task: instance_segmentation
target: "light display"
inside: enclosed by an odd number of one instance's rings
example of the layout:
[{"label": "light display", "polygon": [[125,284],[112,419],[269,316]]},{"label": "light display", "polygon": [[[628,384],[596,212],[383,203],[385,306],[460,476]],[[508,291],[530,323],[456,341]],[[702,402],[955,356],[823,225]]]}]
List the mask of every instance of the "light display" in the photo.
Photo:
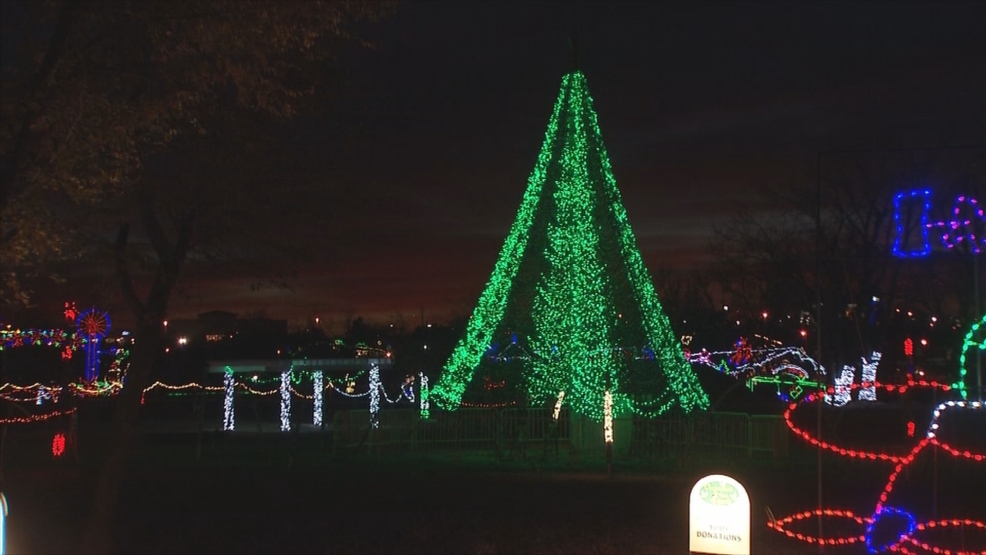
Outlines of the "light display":
[{"label": "light display", "polygon": [[[986,530],[986,524],[979,520],[955,518],[918,522],[913,515],[901,508],[887,505],[888,498],[901,474],[915,459],[920,452],[929,446],[957,458],[962,458],[979,463],[986,461],[986,454],[958,449],[942,441],[937,437],[941,415],[947,410],[982,410],[983,404],[979,402],[949,401],[939,404],[934,410],[926,435],[905,455],[900,455],[847,448],[817,439],[794,423],[792,417],[801,405],[816,401],[818,397],[833,394],[830,388],[827,393],[810,394],[800,403],[791,403],[784,414],[785,422],[792,431],[816,447],[849,457],[867,460],[886,461],[895,465],[880,494],[871,516],[863,517],[846,510],[822,508],[795,514],[781,519],[768,521],[767,526],[788,536],[808,543],[834,546],[864,543],[870,552],[892,551],[909,555],[917,555],[907,547],[912,546],[938,554],[962,554],[983,553],[983,549],[963,550],[949,549],[918,539],[917,534],[931,529],[947,527],[963,527],[973,529]],[[787,528],[790,524],[810,518],[822,516],[847,518],[864,527],[863,534],[837,537],[818,537],[793,531]],[[906,521],[906,526],[890,541],[878,545],[874,540],[874,531],[880,519],[893,518]],[[949,385],[933,382],[911,381],[906,385],[882,385],[874,382],[873,387],[903,394],[911,388],[931,388],[946,392],[952,390]],[[864,384],[853,384],[852,389]]]},{"label": "light display", "polygon": [[[930,209],[930,190],[916,190],[895,195],[894,200],[894,211],[893,215],[896,233],[895,239],[892,249],[894,255],[900,257],[916,257],[927,256],[931,251],[931,247],[928,241],[928,213]],[[907,240],[907,224],[911,214],[907,207],[911,203],[916,204],[920,203],[920,223],[918,228],[922,232],[921,250],[907,250],[904,244]]]},{"label": "light display", "polygon": [[85,344],[83,338],[74,333],[56,329],[46,330],[42,329],[12,330],[0,330],[0,350],[29,346],[47,346],[62,349],[62,359],[67,360],[72,358],[74,352]]},{"label": "light display", "polygon": [[428,419],[430,415],[429,386],[428,378],[422,371],[419,375],[420,381],[419,397],[420,401],[419,410],[420,418],[424,419]]},{"label": "light display", "polygon": [[[780,346],[764,348],[755,347],[748,342],[746,338],[739,338],[733,350],[709,351],[704,348],[694,353],[687,348],[682,351],[688,363],[703,365],[736,378],[745,378],[751,392],[756,384],[773,384],[776,388],[778,398],[785,402],[798,398],[805,389],[816,389],[824,386],[825,368],[819,364],[801,348]],[[761,336],[756,336],[775,346],[781,342]],[[686,336],[689,344],[692,337]]]},{"label": "light display", "polygon": [[[490,278],[461,337],[432,392],[437,405],[448,410],[477,404],[462,398],[470,391],[483,396],[482,385],[474,383],[474,375],[494,376],[508,384],[496,393],[510,396],[488,404],[506,406],[526,398],[536,405],[548,406],[562,390],[574,412],[602,421],[604,391],[610,389],[614,413],[632,412],[652,416],[676,406],[685,411],[708,408],[708,399],[687,362],[656,295],[629,224],[601,136],[584,75],[577,70],[565,76],[546,131],[544,142],[514,221]],[[524,356],[504,357],[493,346],[508,336]]]},{"label": "light display", "polygon": [[[896,235],[893,247],[893,255],[900,257],[922,257],[931,254],[932,250],[928,237],[931,229],[941,230],[940,241],[950,251],[960,244],[967,244],[970,252],[976,255],[980,254],[986,246],[986,215],[976,199],[966,195],[957,196],[951,212],[951,219],[934,222],[928,222],[929,213],[931,209],[931,190],[921,189],[896,194],[894,200],[894,218]],[[916,207],[920,209],[918,228],[922,232],[921,249],[903,247],[909,230],[909,224]]]},{"label": "light display", "polygon": [[[973,254],[980,254],[983,248],[986,248],[986,220],[983,209],[979,207],[977,200],[966,196],[958,196],[953,208],[951,220],[924,224],[929,228],[937,227],[942,229],[941,241],[947,249],[951,249],[965,242]],[[970,214],[963,214],[963,206],[968,206]],[[977,229],[973,223],[974,219],[978,220],[981,229]],[[977,230],[979,235],[977,239]]]},{"label": "light display", "polygon": [[[327,386],[336,387],[349,381],[361,379],[367,370],[360,370],[351,376],[348,374],[343,378],[332,378],[323,374],[323,383]],[[280,380],[280,374],[262,375],[255,374],[249,379],[253,384],[265,386],[273,385],[279,388]],[[298,368],[292,367],[291,381],[292,387],[301,385],[306,379],[307,373],[297,371]]]},{"label": "light display", "polygon": [[798,399],[805,390],[810,389],[820,389],[825,387],[824,384],[787,373],[782,373],[772,376],[768,375],[756,376],[747,379],[748,388],[753,392],[755,385],[774,385],[777,390],[778,398],[785,402],[787,402]]},{"label": "light display", "polygon": [[[421,389],[417,397],[411,388],[415,380],[405,380],[395,398],[390,397],[380,381],[379,366],[371,368],[367,391],[355,393],[356,382],[351,378],[344,380],[351,392],[340,390],[319,371],[312,372],[313,391],[311,395],[300,393],[292,385],[296,377],[293,368],[278,375],[279,386],[265,391],[251,387],[246,383],[237,381],[231,369],[227,367],[223,375],[223,386],[207,386],[193,382],[177,385],[156,381],[142,391],[140,403],[145,405],[147,394],[156,389],[168,391],[172,395],[184,395],[193,390],[209,393],[224,392],[224,407],[223,430],[235,430],[234,398],[237,388],[250,395],[267,396],[280,393],[282,431],[290,428],[291,396],[314,401],[313,424],[318,425],[322,423],[325,391],[330,390],[350,398],[368,397],[374,418],[379,410],[381,395],[390,405],[406,401],[412,405],[418,403],[422,418],[427,418],[429,409],[427,376],[420,372]],[[90,384],[69,384],[65,388],[55,385],[45,385],[38,382],[24,387],[8,383],[0,385],[0,398],[8,401],[37,403],[39,398],[52,400],[57,403],[60,396],[65,390],[78,397],[88,397],[114,395],[120,391],[123,384],[97,381]],[[0,420],[0,423],[28,423],[72,413],[73,409],[69,411]]]},{"label": "light display", "polygon": [[319,370],[313,373],[313,425],[317,426],[321,426],[323,421],[323,372]]},{"label": "light display", "polygon": [[786,371],[796,374],[802,378],[819,380],[826,375],[826,370],[801,348],[795,347],[785,347],[755,348],[749,345],[745,338],[740,338],[734,350],[710,351],[704,348],[697,352],[684,351],[687,361],[693,364],[701,364],[735,377],[743,377],[773,375]]},{"label": "light display", "polygon": [[110,318],[108,312],[99,310],[93,307],[77,315],[76,325],[78,332],[85,340],[86,361],[85,372],[85,383],[91,383],[97,379],[99,371],[99,357],[100,351],[99,347],[102,339],[106,336],[110,328]]},{"label": "light display", "polygon": [[557,422],[559,418],[563,400],[565,393],[564,391],[560,391],[554,406],[552,417],[553,421]]},{"label": "light display", "polygon": [[53,411],[49,413],[40,414],[20,417],[16,417],[0,418],[0,425],[7,424],[24,424],[38,422],[64,416],[70,416],[77,411],[74,408],[62,411]]},{"label": "light display", "polygon": [[[986,350],[986,333],[981,340],[977,341],[975,337],[986,324],[986,315],[983,315],[980,321],[973,324],[968,333],[964,336],[959,361],[959,374],[958,379],[953,386],[959,391],[962,398],[966,400],[967,394],[966,379],[969,372],[966,366],[970,349],[975,348],[981,351]],[[974,352],[974,356],[983,356],[983,354]]]},{"label": "light display", "polygon": [[861,374],[862,386],[858,394],[859,401],[876,401],[876,373],[877,367],[881,358],[881,353],[877,352],[873,352],[869,361],[862,357],[862,369]]},{"label": "light display", "polygon": [[604,415],[604,440],[606,444],[612,444],[614,440],[613,431],[612,407],[613,405],[611,392],[607,389],[604,393],[604,407],[603,411]]},{"label": "light display", "polygon": [[[43,404],[38,400],[42,397],[57,402],[62,391],[61,387],[52,385],[46,386],[37,382],[27,386],[17,386],[13,384],[7,383],[0,386],[0,398],[13,402],[29,402],[38,405]],[[9,389],[12,393],[5,393]]]},{"label": "light display", "polygon": [[59,458],[64,454],[66,446],[66,439],[64,433],[56,433],[53,438],[52,445],[52,456],[55,458]]},{"label": "light display", "polygon": [[[73,320],[77,328],[74,333],[59,329],[0,329],[0,350],[24,347],[42,346],[56,348],[61,351],[61,359],[67,361],[72,359],[76,351],[84,347],[86,354],[85,369],[83,379],[84,389],[95,387],[106,388],[97,384],[99,369],[100,345],[110,327],[110,319],[108,313],[93,308],[78,314],[73,307],[66,303],[65,316]],[[109,381],[122,385],[127,366],[125,362],[130,353],[122,344],[114,346],[112,352],[114,356],[107,373]]]},{"label": "light display", "polygon": [[[404,383],[402,387],[402,393],[406,399],[407,398],[409,402],[413,404],[415,401],[415,399],[413,387],[415,379],[414,375],[408,375],[405,379]],[[386,395],[386,392],[383,393]]]},{"label": "light display", "polygon": [[291,401],[290,380],[291,370],[285,370],[281,372],[280,399],[280,427],[281,431],[290,431],[291,427],[291,420],[290,416],[291,410]]},{"label": "light display", "polygon": [[372,428],[379,428],[378,414],[380,405],[380,393],[382,386],[380,379],[379,368],[375,363],[370,367],[369,392],[370,398],[369,402],[370,422]]},{"label": "light display", "polygon": [[839,376],[835,377],[834,382],[834,393],[825,397],[825,402],[835,406],[843,406],[850,402],[851,398],[852,385],[854,380],[855,370],[851,365],[844,365],[843,369]]},{"label": "light display", "polygon": [[232,370],[227,369],[223,378],[225,392],[224,401],[224,410],[223,431],[231,431],[235,429],[234,397],[235,389],[235,378]]},{"label": "light display", "polygon": [[67,387],[72,394],[79,397],[96,397],[111,396],[117,394],[122,388],[122,384],[118,383],[104,382],[98,380],[88,383],[70,383]]}]

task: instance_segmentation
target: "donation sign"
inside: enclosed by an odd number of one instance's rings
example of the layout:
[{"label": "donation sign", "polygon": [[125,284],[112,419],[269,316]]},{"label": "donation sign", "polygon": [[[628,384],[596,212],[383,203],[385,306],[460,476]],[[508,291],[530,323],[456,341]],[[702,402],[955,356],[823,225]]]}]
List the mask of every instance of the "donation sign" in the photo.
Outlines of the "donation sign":
[{"label": "donation sign", "polygon": [[750,555],[750,504],[749,497],[744,487],[734,479],[723,475],[710,475],[699,480],[691,490],[689,505],[689,551],[693,553],[727,555]]}]

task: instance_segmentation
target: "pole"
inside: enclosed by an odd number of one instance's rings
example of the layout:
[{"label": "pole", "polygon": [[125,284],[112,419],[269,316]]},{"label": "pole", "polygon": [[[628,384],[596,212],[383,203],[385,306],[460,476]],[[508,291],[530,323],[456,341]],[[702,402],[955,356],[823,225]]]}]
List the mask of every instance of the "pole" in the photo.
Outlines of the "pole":
[{"label": "pole", "polygon": [[[932,508],[932,518],[937,519],[938,482],[938,453],[939,449],[935,448],[933,450],[933,475]],[[932,391],[932,395],[933,399],[932,406],[937,407],[937,390],[933,388]]]},{"label": "pole", "polygon": [[[822,153],[818,152],[816,166],[816,238],[815,252],[816,256],[815,280],[816,296],[816,339],[818,363],[820,367],[823,366],[822,348],[822,317],[821,268],[821,184],[820,174],[822,158]],[[816,449],[817,489],[818,507],[823,507],[822,456],[822,449]],[[824,383],[821,383],[817,394],[816,435],[817,440],[822,442],[822,412]],[[823,539],[823,518],[820,513],[817,520],[818,526],[818,537]],[[819,541],[818,546],[819,553],[824,553],[824,545]]]},{"label": "pole", "polygon": [[[974,251],[971,255],[973,260],[973,277],[974,295],[975,311],[974,318],[981,318],[982,314],[980,302],[980,289],[979,285],[980,279],[980,275],[978,265],[978,256]],[[977,397],[978,401],[983,402],[982,363],[983,354],[979,348],[974,351],[976,353]]]}]

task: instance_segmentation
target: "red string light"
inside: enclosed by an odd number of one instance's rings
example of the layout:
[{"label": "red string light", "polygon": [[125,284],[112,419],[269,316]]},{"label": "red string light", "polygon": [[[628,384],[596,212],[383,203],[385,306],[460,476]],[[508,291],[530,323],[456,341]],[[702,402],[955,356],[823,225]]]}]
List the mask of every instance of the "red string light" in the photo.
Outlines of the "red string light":
[{"label": "red string light", "polygon": [[[917,532],[935,528],[954,527],[968,527],[977,528],[986,531],[986,525],[982,522],[969,519],[944,519],[915,525],[915,531]],[[925,550],[944,555],[981,555],[986,552],[981,550],[980,551],[952,550],[936,546],[919,540],[912,535],[904,535],[901,538],[900,544],[906,541],[913,545]],[[910,553],[915,554],[901,546],[900,553]]]},{"label": "red string light", "polygon": [[472,408],[502,408],[510,406],[514,406],[518,403],[515,400],[510,402],[496,403],[474,403],[462,402],[459,404],[463,407]]},{"label": "red string light", "polygon": [[61,416],[68,416],[75,412],[75,408],[64,411],[54,411],[50,413],[35,415],[24,417],[16,417],[0,419],[0,424],[17,424],[37,422],[47,420]]},{"label": "red string light", "polygon": [[[819,440],[793,422],[792,415],[801,405],[816,401],[821,402],[824,396],[835,393],[832,387],[826,391],[808,395],[799,402],[790,404],[784,414],[785,423],[797,435],[816,447],[854,458],[889,461],[895,465],[880,495],[873,514],[881,514],[899,475],[917,456],[924,448],[930,445],[958,458],[964,458],[979,462],[986,460],[986,454],[957,449],[937,439],[938,420],[944,411],[956,408],[983,409],[983,404],[978,402],[948,401],[937,406],[926,435],[905,455],[846,448],[835,444]],[[865,535],[824,538],[787,530],[787,525],[807,518],[825,516],[848,518],[863,526],[873,524],[874,517],[862,518],[846,510],[820,508],[767,522],[768,527],[783,533],[789,537],[812,544],[831,545],[844,545],[867,540]],[[918,555],[904,544],[909,544],[932,553],[946,555],[983,555],[986,551],[970,551],[952,550],[918,540],[914,537],[918,532],[941,527],[968,527],[986,530],[986,525],[982,521],[970,519],[945,519],[916,524],[912,534],[902,534],[895,543],[883,548],[904,555]],[[851,388],[872,386],[903,394],[911,387],[928,387],[947,392],[952,388],[946,384],[913,380],[902,386],[886,385],[875,383],[852,384]],[[914,436],[914,422],[908,422],[908,435]]]},{"label": "red string light", "polygon": [[797,521],[819,516],[834,517],[840,517],[852,520],[863,526],[872,522],[871,518],[861,517],[848,510],[828,509],[815,509],[815,510],[798,513],[773,521],[768,521],[767,526],[785,534],[789,537],[810,543],[818,543],[822,545],[846,545],[865,541],[865,535],[827,538],[819,538],[787,530],[787,525]]},{"label": "red string light", "polygon": [[52,447],[52,453],[53,457],[59,457],[63,455],[65,451],[66,441],[64,434],[60,433],[56,433],[53,438]]}]

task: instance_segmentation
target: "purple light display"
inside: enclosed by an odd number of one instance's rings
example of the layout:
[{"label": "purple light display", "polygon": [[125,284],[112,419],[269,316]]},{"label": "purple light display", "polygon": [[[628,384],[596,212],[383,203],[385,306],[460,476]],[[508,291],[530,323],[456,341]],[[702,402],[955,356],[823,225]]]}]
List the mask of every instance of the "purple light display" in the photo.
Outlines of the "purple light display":
[{"label": "purple light display", "polygon": [[[929,213],[931,209],[931,191],[927,189],[920,189],[894,195],[894,208],[895,238],[893,246],[893,254],[898,257],[916,258],[931,255],[931,244],[929,240],[929,231],[935,229],[940,230],[942,243],[949,251],[962,244],[967,244],[972,254],[979,255],[986,246],[986,218],[983,210],[976,199],[965,195],[957,196],[950,215],[951,219],[934,222],[929,222]],[[915,211],[920,211],[918,228],[921,233],[921,246],[917,248],[907,246],[908,237],[912,227],[907,225],[913,219]]]}]

